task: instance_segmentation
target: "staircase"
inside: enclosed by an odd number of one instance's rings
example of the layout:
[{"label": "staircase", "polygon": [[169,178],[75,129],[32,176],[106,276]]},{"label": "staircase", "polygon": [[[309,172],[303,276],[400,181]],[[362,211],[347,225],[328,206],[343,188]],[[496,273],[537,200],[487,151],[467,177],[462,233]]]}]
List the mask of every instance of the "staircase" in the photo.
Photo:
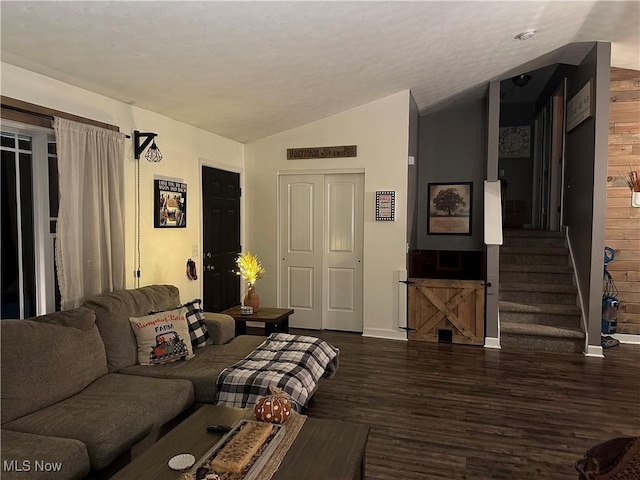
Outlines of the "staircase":
[{"label": "staircase", "polygon": [[577,300],[577,290],[573,283],[573,269],[570,265],[568,249],[565,245],[564,233],[526,230],[504,230],[504,243],[500,250],[500,289],[499,293],[500,325],[500,341],[503,349],[516,350],[528,350],[579,353],[583,352],[585,335],[581,328],[581,315]]}]

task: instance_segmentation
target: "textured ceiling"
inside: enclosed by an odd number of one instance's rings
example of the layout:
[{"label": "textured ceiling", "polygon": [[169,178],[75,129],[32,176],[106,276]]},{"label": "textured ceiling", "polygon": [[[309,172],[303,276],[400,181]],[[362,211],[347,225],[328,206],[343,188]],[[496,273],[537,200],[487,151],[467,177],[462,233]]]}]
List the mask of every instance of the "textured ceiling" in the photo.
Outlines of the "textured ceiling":
[{"label": "textured ceiling", "polygon": [[[11,2],[1,1],[1,60],[167,116],[244,143],[286,130],[410,88],[421,112],[446,104],[494,79],[517,73],[520,66],[537,69],[540,57],[554,51],[558,60],[571,53],[580,62],[585,48],[563,49],[566,44],[599,40],[612,42],[613,62],[615,66],[640,69],[640,2],[577,1],[313,2]],[[532,27],[538,34],[524,43],[513,38],[516,34]]]}]

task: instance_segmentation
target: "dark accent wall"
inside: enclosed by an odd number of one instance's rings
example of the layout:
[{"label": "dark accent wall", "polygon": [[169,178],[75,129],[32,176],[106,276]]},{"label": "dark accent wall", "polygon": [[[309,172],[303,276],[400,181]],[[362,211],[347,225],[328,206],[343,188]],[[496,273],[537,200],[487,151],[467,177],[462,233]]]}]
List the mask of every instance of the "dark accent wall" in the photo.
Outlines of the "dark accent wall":
[{"label": "dark accent wall", "polygon": [[533,103],[515,103],[501,105],[500,112],[500,127],[515,126],[530,126],[531,137],[530,155],[526,157],[512,158],[499,158],[499,177],[507,182],[503,201],[514,202],[524,202],[525,208],[524,223],[531,224],[532,218],[533,161],[533,145],[534,131],[533,127],[535,112]]},{"label": "dark accent wall", "polygon": [[575,69],[576,66],[564,64],[558,64],[549,80],[535,102],[535,110],[536,112],[544,106],[549,99],[555,92],[566,76],[569,77]]},{"label": "dark accent wall", "polygon": [[[486,132],[487,126],[486,99],[480,99],[420,117],[418,184],[418,193],[417,250],[444,250],[479,251],[483,250],[483,195],[486,164]],[[472,235],[427,235],[428,183],[456,183],[473,181],[472,226]]]},{"label": "dark accent wall", "polygon": [[[499,269],[499,245],[486,245],[486,277],[485,318],[485,337],[490,338],[489,343],[493,348],[499,346],[499,290],[500,286]],[[495,80],[489,83],[486,106],[486,179],[492,182],[498,180],[499,152],[499,128],[500,106],[500,82]]]},{"label": "dark accent wall", "polygon": [[[529,157],[517,158],[499,158],[499,175],[508,183],[503,200],[509,201],[508,209],[512,207],[511,202],[524,202],[524,224],[532,224],[535,216],[532,203],[534,190],[534,148],[536,134],[534,121],[537,112],[544,107],[565,78],[575,70],[574,66],[562,64],[554,64],[531,72],[534,76],[543,75],[545,71],[552,73],[537,98],[526,103],[502,103],[500,110],[500,127],[510,126],[529,125],[531,129],[531,148]],[[511,78],[501,82],[501,92],[511,88]],[[539,187],[539,178],[536,186]],[[507,223],[512,219],[507,218]]]},{"label": "dark accent wall", "polygon": [[408,155],[414,158],[415,164],[408,166],[407,210],[407,241],[410,245],[410,249],[415,249],[417,242],[417,231],[418,233],[417,222],[418,214],[417,210],[418,202],[418,152],[419,130],[419,110],[415,101],[412,95],[410,95],[409,116],[408,149]]},{"label": "dark accent wall", "polygon": [[610,43],[596,43],[580,65],[568,76],[568,101],[590,80],[594,79],[593,98],[596,114],[585,120],[566,134],[564,223],[568,228],[568,233],[573,252],[577,277],[582,295],[587,323],[590,345],[600,345],[600,332],[604,231],[604,220],[606,208],[606,172],[607,156],[610,64]]}]

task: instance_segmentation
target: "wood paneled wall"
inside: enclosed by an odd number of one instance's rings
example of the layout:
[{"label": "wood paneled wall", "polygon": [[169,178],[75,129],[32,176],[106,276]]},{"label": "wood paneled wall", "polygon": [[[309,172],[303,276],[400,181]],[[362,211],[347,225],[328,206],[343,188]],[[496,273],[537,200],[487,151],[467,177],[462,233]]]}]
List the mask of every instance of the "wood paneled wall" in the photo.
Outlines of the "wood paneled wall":
[{"label": "wood paneled wall", "polygon": [[629,188],[621,185],[620,177],[628,171],[630,165],[640,169],[640,71],[612,68],[611,73],[608,170],[607,207],[605,243],[616,251],[615,260],[609,263],[609,270],[619,291],[620,308],[618,314],[618,333],[631,334],[640,334],[640,208],[631,208],[631,192]]}]

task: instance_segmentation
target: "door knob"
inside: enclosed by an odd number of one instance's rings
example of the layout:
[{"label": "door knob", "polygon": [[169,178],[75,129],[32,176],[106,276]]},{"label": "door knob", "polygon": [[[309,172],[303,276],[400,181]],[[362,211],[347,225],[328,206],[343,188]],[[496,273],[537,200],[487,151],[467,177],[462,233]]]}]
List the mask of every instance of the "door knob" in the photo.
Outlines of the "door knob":
[{"label": "door knob", "polygon": [[215,266],[211,265],[208,265],[204,268],[208,271],[213,271],[215,270]]},{"label": "door knob", "polygon": [[212,256],[211,252],[207,252],[205,256],[207,258],[211,258]]}]

